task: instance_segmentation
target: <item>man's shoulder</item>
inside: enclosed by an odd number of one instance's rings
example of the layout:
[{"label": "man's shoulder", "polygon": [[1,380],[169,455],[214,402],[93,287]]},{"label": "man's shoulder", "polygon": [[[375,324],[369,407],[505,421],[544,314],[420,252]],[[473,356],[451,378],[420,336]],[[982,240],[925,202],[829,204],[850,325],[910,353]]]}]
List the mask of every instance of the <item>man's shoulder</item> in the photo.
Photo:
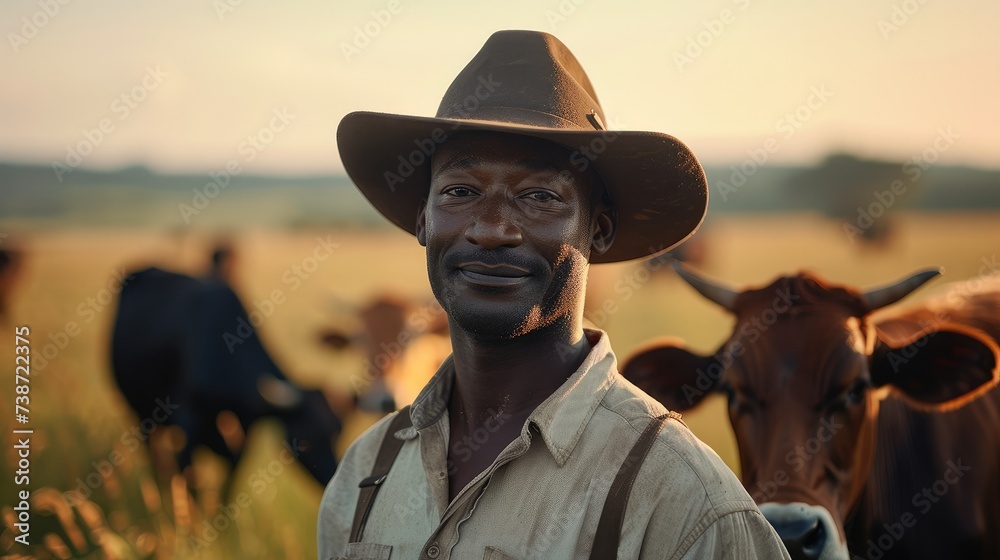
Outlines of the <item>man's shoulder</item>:
[{"label": "man's shoulder", "polygon": [[[724,504],[734,505],[753,509],[753,502],[734,473],[721,459],[715,451],[702,441],[677,416],[669,419],[663,426],[646,457],[639,478],[647,478],[652,483],[661,482],[667,487],[674,486],[686,488],[686,495],[693,500],[705,502],[705,506],[715,509]],[[649,424],[651,420],[669,412],[663,405],[618,374],[614,384],[601,403],[605,410],[621,418],[633,432],[641,433]],[[690,488],[702,488],[704,493],[691,493]]]},{"label": "man's shoulder", "polygon": [[358,485],[360,481],[371,475],[377,453],[393,419],[399,413],[395,412],[379,420],[351,443],[338,465],[334,475],[325,489],[321,499],[318,521],[319,543],[322,557],[329,557],[337,555],[331,547],[347,542],[360,490]]},{"label": "man's shoulder", "polygon": [[381,418],[368,428],[349,445],[338,467],[338,472],[345,470],[346,466],[372,469],[376,456],[393,420],[400,412],[396,411]]},{"label": "man's shoulder", "polygon": [[377,453],[386,435],[393,419],[400,412],[395,412],[380,419],[366,430],[351,443],[339,463],[335,472],[324,493],[323,502],[325,506],[333,506],[334,502],[343,501],[352,504],[358,494],[357,485],[359,481],[371,475]]}]

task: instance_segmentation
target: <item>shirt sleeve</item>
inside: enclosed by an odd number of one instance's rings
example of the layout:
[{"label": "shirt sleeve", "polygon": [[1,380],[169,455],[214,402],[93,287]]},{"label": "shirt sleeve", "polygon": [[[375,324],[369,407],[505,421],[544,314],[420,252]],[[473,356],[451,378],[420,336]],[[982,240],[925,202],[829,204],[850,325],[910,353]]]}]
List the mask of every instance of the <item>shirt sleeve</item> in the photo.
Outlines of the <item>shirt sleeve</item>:
[{"label": "shirt sleeve", "polygon": [[790,560],[789,554],[773,529],[759,511],[737,511],[722,516],[709,526],[687,551],[677,551],[680,555],[668,556],[672,559],[691,560],[719,559],[762,560],[784,559]]}]

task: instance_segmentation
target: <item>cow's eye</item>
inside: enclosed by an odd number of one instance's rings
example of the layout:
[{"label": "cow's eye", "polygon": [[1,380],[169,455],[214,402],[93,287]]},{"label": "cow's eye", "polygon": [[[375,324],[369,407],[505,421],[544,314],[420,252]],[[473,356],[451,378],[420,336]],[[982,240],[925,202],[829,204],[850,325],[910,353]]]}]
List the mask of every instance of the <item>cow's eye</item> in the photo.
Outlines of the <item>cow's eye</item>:
[{"label": "cow's eye", "polygon": [[855,405],[864,401],[866,392],[869,386],[867,382],[863,380],[857,380],[845,394],[844,397],[844,403],[847,405]]}]

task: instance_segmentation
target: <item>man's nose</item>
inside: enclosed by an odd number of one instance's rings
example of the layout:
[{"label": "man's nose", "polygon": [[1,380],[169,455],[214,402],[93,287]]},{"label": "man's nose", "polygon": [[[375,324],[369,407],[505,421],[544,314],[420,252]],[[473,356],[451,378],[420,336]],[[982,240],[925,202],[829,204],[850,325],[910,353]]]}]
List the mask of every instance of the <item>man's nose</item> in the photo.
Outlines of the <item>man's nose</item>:
[{"label": "man's nose", "polygon": [[466,240],[485,249],[495,249],[501,247],[516,247],[523,241],[521,229],[510,219],[508,210],[504,206],[502,202],[496,202],[484,205],[483,212],[474,218],[465,231]]}]

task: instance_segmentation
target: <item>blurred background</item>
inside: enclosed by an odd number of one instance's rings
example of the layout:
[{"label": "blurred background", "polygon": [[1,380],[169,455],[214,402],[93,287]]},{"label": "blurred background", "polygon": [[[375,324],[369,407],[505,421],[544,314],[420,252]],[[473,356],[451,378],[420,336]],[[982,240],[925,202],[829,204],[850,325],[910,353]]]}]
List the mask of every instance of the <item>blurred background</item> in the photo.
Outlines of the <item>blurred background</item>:
[{"label": "blurred background", "polygon": [[[250,315],[228,315],[226,326],[243,342],[240,319],[247,319],[292,388],[321,390],[345,426],[335,443],[337,455],[380,414],[373,385],[401,406],[412,398],[448,349],[424,336],[440,335],[420,245],[372,211],[343,173],[334,135],[341,116],[357,109],[432,116],[446,88],[494,30],[524,28],[553,32],[576,54],[594,83],[612,130],[659,130],[681,138],[701,159],[710,183],[710,213],[700,232],[674,252],[702,271],[740,286],[766,284],[779,274],[809,269],[834,282],[868,288],[932,264],[946,267],[944,282],[981,277],[1000,270],[1000,36],[995,31],[1000,3],[849,0],[837,3],[726,1],[613,4],[604,0],[511,1],[502,4],[369,0],[347,3],[259,0],[180,0],[168,3],[36,1],[5,2],[0,8],[0,81],[0,322],[6,330],[0,360],[14,363],[13,328],[30,326],[32,350],[30,422],[15,423],[13,367],[3,366],[4,472],[18,465],[10,429],[33,428],[31,453],[32,547],[14,542],[18,489],[10,476],[0,481],[4,555],[60,558],[315,558],[315,521],[322,485],[288,455],[281,413],[246,426],[217,418],[226,444],[243,455],[234,471],[218,455],[199,449],[192,460],[198,481],[163,464],[128,435],[166,433],[160,447],[177,450],[183,442],[129,407],[113,376],[111,343],[120,287],[131,271],[151,265],[201,278],[222,273]],[[593,267],[588,300],[590,321],[609,332],[620,361],[650,337],[683,337],[696,351],[711,352],[728,336],[731,318],[702,299],[657,261]],[[739,462],[720,399],[686,416],[693,429],[737,471]]]}]

